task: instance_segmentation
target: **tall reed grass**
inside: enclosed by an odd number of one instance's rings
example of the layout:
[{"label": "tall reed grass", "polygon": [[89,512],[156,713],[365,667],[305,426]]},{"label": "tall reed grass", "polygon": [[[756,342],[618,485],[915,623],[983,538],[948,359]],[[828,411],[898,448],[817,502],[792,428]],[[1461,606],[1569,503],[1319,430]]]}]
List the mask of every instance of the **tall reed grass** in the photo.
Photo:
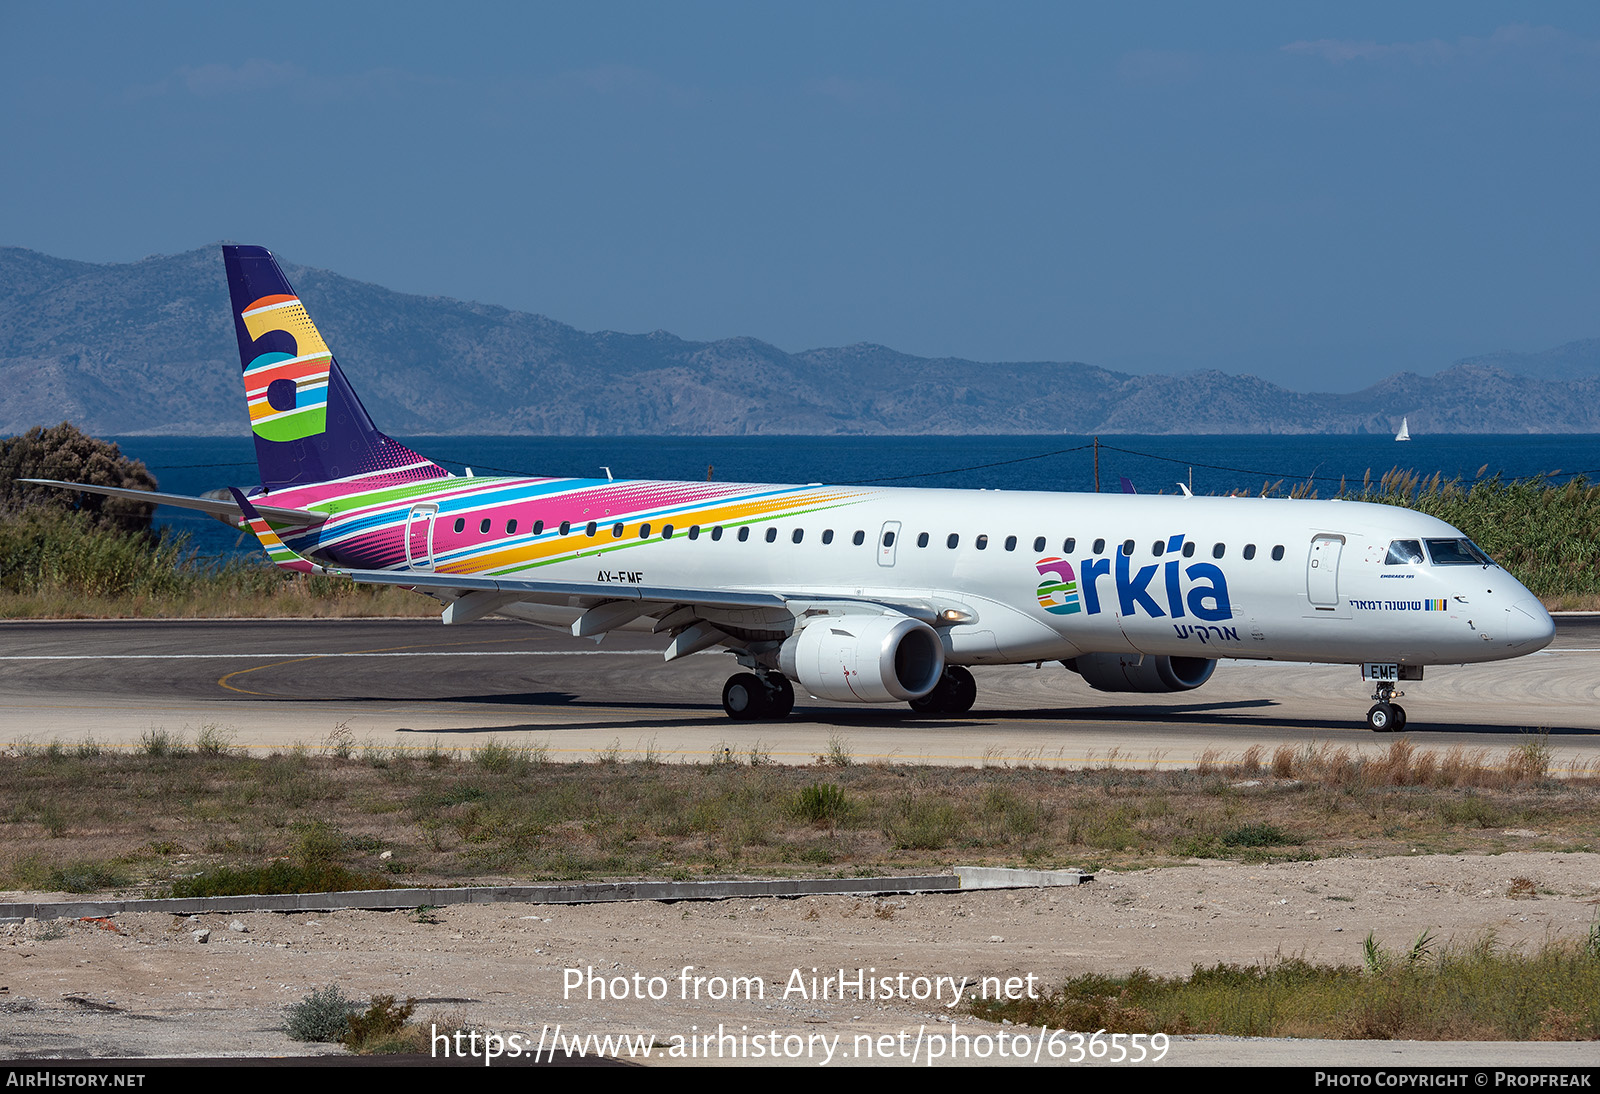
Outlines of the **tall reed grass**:
[{"label": "tall reed grass", "polygon": [[93,529],[83,514],[33,509],[0,518],[0,618],[125,615],[172,615],[205,616],[257,614],[313,615],[431,615],[432,601],[385,587],[374,588],[319,575],[291,574],[274,567],[263,556],[205,557],[192,550],[185,535]]}]

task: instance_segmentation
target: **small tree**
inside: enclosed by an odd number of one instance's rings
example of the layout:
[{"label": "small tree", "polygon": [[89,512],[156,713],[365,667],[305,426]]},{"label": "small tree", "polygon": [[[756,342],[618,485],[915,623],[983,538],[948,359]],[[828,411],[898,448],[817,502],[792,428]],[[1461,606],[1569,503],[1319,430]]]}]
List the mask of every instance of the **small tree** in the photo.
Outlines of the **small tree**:
[{"label": "small tree", "polygon": [[36,508],[86,513],[93,527],[135,532],[149,529],[154,506],[130,500],[21,483],[21,479],[40,478],[132,489],[155,490],[158,483],[141,462],[124,457],[117,445],[89,437],[68,422],[55,427],[36,427],[22,435],[0,440],[0,515]]}]

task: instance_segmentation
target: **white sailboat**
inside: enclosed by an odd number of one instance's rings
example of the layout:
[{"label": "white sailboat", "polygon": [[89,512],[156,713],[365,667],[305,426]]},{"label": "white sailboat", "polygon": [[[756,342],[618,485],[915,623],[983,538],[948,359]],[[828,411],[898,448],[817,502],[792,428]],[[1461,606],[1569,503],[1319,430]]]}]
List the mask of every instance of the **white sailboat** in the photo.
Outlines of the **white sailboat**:
[{"label": "white sailboat", "polygon": [[1409,441],[1411,438],[1409,431],[1407,418],[1403,417],[1401,426],[1395,437],[1396,442]]}]

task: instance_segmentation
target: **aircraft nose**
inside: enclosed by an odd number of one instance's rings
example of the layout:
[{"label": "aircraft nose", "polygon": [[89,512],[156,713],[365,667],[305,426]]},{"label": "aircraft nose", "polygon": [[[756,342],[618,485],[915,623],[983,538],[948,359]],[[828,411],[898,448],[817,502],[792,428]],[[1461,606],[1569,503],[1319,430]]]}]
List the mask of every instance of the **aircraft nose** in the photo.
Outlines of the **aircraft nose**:
[{"label": "aircraft nose", "polygon": [[1509,646],[1522,652],[1533,652],[1548,646],[1553,639],[1555,630],[1553,620],[1542,604],[1531,596],[1515,602],[1507,611],[1506,627]]}]

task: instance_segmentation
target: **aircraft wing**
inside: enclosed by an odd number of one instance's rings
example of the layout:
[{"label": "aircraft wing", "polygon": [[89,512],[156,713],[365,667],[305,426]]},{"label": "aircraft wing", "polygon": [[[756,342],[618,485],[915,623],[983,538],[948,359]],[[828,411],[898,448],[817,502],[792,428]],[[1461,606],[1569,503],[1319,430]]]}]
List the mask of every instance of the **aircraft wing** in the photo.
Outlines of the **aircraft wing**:
[{"label": "aircraft wing", "polygon": [[723,608],[784,607],[788,598],[776,593],[705,589],[674,588],[629,584],[539,580],[407,570],[402,571],[346,569],[331,566],[326,568],[329,576],[343,576],[362,583],[387,584],[427,590],[520,594],[530,599],[549,601],[554,598],[591,598],[605,600],[629,600],[659,604],[687,604]]},{"label": "aircraft wing", "polygon": [[896,612],[930,624],[940,620],[943,606],[926,600],[843,596],[829,593],[738,590],[530,579],[416,571],[365,570],[330,567],[324,572],[362,582],[407,587],[449,600],[441,618],[447,624],[468,622],[521,603],[585,609],[571,627],[574,636],[598,639],[603,633],[642,617],[656,618],[655,630],[673,632],[674,638],[664,655],[668,661],[716,644],[734,642],[725,631],[727,612],[754,609],[775,609],[798,616],[822,605],[844,606],[867,613]]},{"label": "aircraft wing", "polygon": [[889,609],[932,624],[939,616],[941,606],[928,600],[845,596],[834,593],[732,590],[721,588],[672,587],[634,584],[541,580],[408,570],[367,570],[325,566],[328,576],[346,577],[357,582],[394,585],[426,591],[503,594],[507,603],[518,598],[540,603],[570,604],[572,600],[633,601],[642,607],[640,614],[652,614],[668,606],[726,609],[785,608],[794,603],[853,603],[865,608]]},{"label": "aircraft wing", "polygon": [[[157,492],[41,479],[21,479],[22,482],[133,500],[152,504],[167,505],[195,510],[238,524],[244,519],[244,512],[235,501],[194,497]],[[296,525],[320,524],[327,519],[325,514],[307,510],[255,504],[254,509],[262,516],[275,522]]]}]

